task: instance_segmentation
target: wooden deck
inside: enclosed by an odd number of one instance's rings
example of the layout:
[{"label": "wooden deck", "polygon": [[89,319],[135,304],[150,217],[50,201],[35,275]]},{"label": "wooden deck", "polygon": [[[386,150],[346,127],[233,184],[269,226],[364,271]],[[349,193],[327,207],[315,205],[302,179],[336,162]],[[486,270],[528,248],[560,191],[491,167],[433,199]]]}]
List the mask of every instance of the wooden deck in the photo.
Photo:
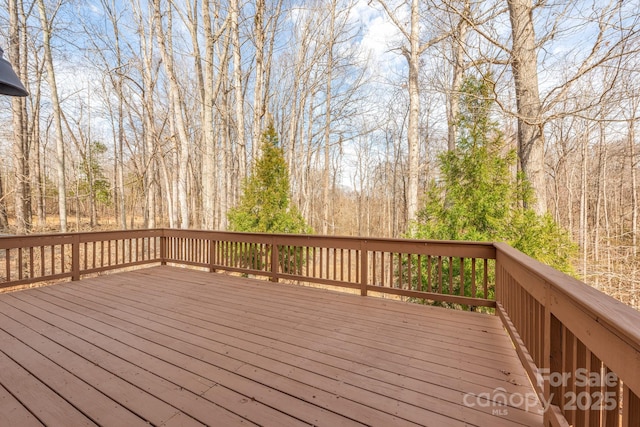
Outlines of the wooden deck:
[{"label": "wooden deck", "polygon": [[[457,311],[316,289],[163,266],[0,295],[0,426],[46,425],[57,426],[101,425],[119,426],[154,425],[180,426],[201,425],[310,425],[538,426],[543,422],[530,383],[498,316]],[[499,406],[504,399],[513,406]]]}]

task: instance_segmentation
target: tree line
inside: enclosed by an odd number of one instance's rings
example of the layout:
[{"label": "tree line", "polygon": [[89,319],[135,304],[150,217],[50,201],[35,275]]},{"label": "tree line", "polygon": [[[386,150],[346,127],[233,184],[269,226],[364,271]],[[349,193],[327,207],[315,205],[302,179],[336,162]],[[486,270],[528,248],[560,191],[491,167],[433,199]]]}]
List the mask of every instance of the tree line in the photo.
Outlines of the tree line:
[{"label": "tree line", "polygon": [[505,154],[512,149],[516,158],[507,170],[515,187],[521,174],[531,190],[517,202],[539,215],[548,213],[580,247],[575,269],[580,276],[636,306],[638,202],[636,127],[640,102],[639,11],[636,2],[609,1],[453,0],[312,0],[102,0],[82,4],[65,0],[4,0],[0,15],[0,43],[31,96],[0,100],[0,152],[5,160],[0,167],[0,227],[19,233],[52,230],[170,226],[189,228],[228,229],[229,213],[241,200],[243,185],[260,156],[263,131],[273,122],[289,173],[292,203],[316,233],[391,236],[407,235],[434,198],[432,184],[445,181],[440,155],[459,149],[462,87],[471,78],[490,76],[491,119],[503,135]]}]

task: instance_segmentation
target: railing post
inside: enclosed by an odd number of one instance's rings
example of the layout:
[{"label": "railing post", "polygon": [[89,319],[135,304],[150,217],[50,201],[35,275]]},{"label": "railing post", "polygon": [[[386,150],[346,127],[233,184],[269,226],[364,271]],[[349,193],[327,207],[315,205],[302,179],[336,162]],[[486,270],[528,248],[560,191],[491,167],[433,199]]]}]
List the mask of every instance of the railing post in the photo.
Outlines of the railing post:
[{"label": "railing post", "polygon": [[274,282],[278,282],[279,262],[278,246],[275,237],[273,237],[271,245],[271,276],[270,281]]},{"label": "railing post", "polygon": [[[503,292],[503,280],[499,256],[499,250],[498,246],[494,243],[493,245],[495,250],[495,259],[494,270],[495,268],[494,297],[496,303],[501,302],[505,306],[506,304],[503,300],[504,297]],[[485,260],[484,266],[485,264],[484,273],[484,283],[486,283],[486,278],[488,274],[487,267],[487,261]],[[493,313],[498,316],[499,312],[497,308]],[[487,298],[486,292],[483,297]]]},{"label": "railing post", "polygon": [[558,319],[551,313],[550,306],[550,290],[547,285],[544,312],[544,325],[543,370],[544,375],[543,394],[545,404],[549,406],[544,414],[544,426],[552,426],[551,416],[554,416],[551,405],[559,406],[561,402],[560,390],[556,387],[552,388],[550,381],[550,376],[563,375],[563,362],[562,343],[563,339],[562,330],[562,326]]},{"label": "railing post", "polygon": [[217,241],[213,239],[209,239],[209,272],[216,272],[216,270],[214,266],[215,264],[217,249]]},{"label": "railing post", "polygon": [[360,243],[360,249],[361,261],[360,266],[361,270],[360,274],[361,296],[367,296],[368,272],[368,256],[367,241],[363,239]]},{"label": "railing post", "polygon": [[[74,234],[72,241],[72,281],[76,281],[80,280],[80,243],[79,234]],[[61,261],[64,262],[64,260]]]},{"label": "railing post", "polygon": [[161,265],[165,265],[167,264],[166,259],[167,236],[166,237],[165,233],[165,232],[164,228],[160,237],[160,257]]}]

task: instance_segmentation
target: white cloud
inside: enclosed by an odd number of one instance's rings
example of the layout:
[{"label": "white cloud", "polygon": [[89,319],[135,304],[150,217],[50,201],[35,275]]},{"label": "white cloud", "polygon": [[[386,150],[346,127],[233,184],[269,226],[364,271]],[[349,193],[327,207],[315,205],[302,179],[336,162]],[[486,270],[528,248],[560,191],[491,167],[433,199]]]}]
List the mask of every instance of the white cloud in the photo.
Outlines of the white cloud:
[{"label": "white cloud", "polygon": [[405,60],[397,50],[403,44],[403,38],[399,30],[388,18],[380,7],[375,7],[376,1],[359,0],[354,7],[352,11],[351,18],[354,22],[361,27],[360,51],[362,59],[369,59],[373,69],[382,77],[396,75],[399,67],[403,67]]}]

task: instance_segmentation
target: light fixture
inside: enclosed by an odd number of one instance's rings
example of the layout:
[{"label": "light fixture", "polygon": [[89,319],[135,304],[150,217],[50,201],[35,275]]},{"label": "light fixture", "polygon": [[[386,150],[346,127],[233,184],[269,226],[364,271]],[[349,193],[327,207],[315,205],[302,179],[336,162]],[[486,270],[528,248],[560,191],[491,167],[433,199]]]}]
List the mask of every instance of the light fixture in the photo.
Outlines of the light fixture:
[{"label": "light fixture", "polygon": [[0,47],[0,94],[12,96],[28,96],[28,93],[12,68],[11,65],[3,56],[4,51]]}]

